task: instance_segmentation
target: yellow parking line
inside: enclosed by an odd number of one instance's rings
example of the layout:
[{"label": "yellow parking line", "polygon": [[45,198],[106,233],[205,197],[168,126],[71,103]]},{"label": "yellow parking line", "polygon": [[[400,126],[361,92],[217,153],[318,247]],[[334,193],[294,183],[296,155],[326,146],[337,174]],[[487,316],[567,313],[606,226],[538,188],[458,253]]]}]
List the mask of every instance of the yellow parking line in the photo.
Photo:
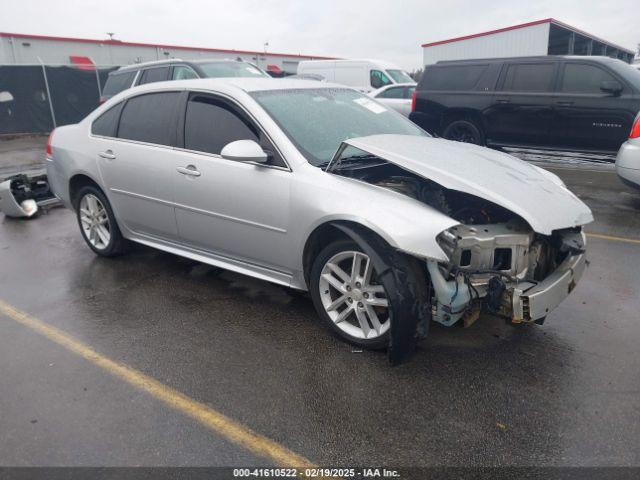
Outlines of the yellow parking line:
[{"label": "yellow parking line", "polygon": [[586,233],[587,237],[599,238],[601,239],[631,243],[636,244],[640,244],[640,239],[636,239],[621,237],[614,236],[602,234],[592,233]]},{"label": "yellow parking line", "polygon": [[148,393],[172,408],[194,419],[223,437],[257,455],[272,460],[276,465],[292,467],[313,467],[312,462],[272,440],[265,437],[234,421],[210,407],[190,398],[183,394],[132,368],[103,356],[86,345],[60,330],[37,319],[0,300],[0,313],[38,333],[122,380]]}]

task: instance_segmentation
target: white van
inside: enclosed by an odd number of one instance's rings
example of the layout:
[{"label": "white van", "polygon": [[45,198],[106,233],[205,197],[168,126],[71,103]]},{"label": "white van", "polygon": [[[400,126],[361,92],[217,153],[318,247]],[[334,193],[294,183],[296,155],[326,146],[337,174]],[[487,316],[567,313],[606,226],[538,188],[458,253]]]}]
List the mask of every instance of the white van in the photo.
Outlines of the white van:
[{"label": "white van", "polygon": [[298,64],[297,75],[308,74],[321,75],[328,82],[338,83],[355,88],[363,92],[368,92],[392,84],[401,84],[414,82],[407,72],[396,65],[378,60],[315,60],[311,61],[302,61]]}]

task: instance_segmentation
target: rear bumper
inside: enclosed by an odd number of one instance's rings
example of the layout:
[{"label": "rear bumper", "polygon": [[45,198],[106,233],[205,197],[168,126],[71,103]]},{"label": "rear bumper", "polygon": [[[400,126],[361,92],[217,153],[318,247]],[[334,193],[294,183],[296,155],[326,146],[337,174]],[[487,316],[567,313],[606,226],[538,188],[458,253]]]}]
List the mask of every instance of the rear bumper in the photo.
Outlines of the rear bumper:
[{"label": "rear bumper", "polygon": [[531,287],[523,289],[514,286],[512,290],[512,322],[524,322],[537,320],[543,318],[560,304],[572,291],[584,273],[587,264],[586,253],[570,256],[552,273],[544,280]]},{"label": "rear bumper", "polygon": [[616,171],[621,180],[628,185],[636,188],[640,188],[640,142],[629,140],[622,145],[618,152],[616,160]]}]

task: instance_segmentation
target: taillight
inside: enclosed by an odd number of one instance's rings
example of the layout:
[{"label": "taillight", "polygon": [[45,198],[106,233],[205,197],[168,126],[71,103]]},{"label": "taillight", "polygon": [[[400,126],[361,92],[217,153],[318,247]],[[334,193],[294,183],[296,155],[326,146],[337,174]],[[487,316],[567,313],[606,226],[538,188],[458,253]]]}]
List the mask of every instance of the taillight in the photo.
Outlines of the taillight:
[{"label": "taillight", "polygon": [[52,156],[52,140],[55,129],[50,133],[46,146],[46,156],[51,158]]},{"label": "taillight", "polygon": [[107,100],[106,97],[102,96],[100,96],[99,99],[99,104],[102,104]]},{"label": "taillight", "polygon": [[629,138],[640,138],[640,116],[638,117],[637,117],[633,125],[630,133]]},{"label": "taillight", "polygon": [[411,98],[411,112],[414,112],[416,107],[416,102],[417,90],[414,90],[414,91]]}]

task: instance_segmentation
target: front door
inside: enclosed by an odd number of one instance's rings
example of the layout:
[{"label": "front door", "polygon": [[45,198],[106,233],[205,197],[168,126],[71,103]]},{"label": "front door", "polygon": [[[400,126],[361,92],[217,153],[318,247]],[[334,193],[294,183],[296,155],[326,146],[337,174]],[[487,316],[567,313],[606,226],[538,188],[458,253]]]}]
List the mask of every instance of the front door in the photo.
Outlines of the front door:
[{"label": "front door", "polygon": [[128,99],[122,110],[115,138],[94,138],[96,157],[107,193],[117,218],[126,227],[136,233],[172,240],[177,240],[177,231],[173,203],[173,183],[175,179],[174,152],[172,147],[175,143],[177,112],[179,92],[162,92],[139,95]]},{"label": "front door", "polygon": [[[219,255],[231,260],[237,260],[288,273],[285,266],[290,263],[290,254],[285,240],[289,224],[289,206],[291,173],[261,130],[233,103],[214,95],[192,93],[188,99],[184,121],[184,149],[178,151],[174,164],[176,218],[181,241],[189,247]],[[222,159],[219,153],[226,144],[242,139],[256,140],[271,155],[267,166]]]},{"label": "front door", "polygon": [[545,63],[508,63],[504,66],[498,88],[493,97],[492,106],[486,111],[487,133],[487,138],[490,143],[502,145],[544,146],[549,143],[549,136],[554,113],[553,104],[553,85],[555,77],[556,65],[553,61]]},{"label": "front door", "polygon": [[[611,73],[600,66],[588,63],[572,63],[564,64],[559,88],[555,100],[557,113],[554,126],[555,142],[559,147],[567,149],[584,150],[617,151],[622,143],[626,140],[636,113],[629,106],[630,89]],[[624,87],[618,95],[601,90],[602,82],[617,82]]]}]

